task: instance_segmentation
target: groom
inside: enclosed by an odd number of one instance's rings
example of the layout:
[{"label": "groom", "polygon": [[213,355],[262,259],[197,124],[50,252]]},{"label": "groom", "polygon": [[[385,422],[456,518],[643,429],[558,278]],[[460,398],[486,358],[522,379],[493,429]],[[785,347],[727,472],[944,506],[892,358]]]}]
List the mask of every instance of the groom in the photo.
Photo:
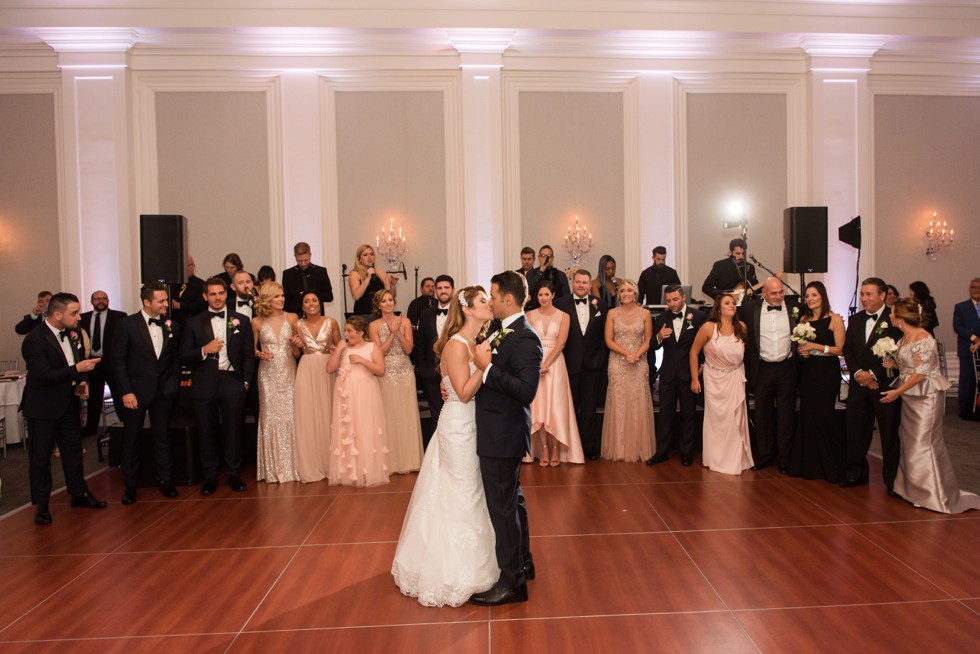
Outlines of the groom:
[{"label": "groom", "polygon": [[499,332],[478,347],[474,357],[476,365],[483,371],[484,382],[476,397],[477,449],[490,519],[495,531],[497,564],[501,571],[497,583],[487,591],[473,595],[469,602],[483,606],[492,606],[528,600],[526,581],[535,577],[530,549],[526,506],[519,479],[521,459],[529,449],[531,420],[530,406],[538,387],[543,351],[539,338],[526,320],[523,310],[527,297],[527,281],[515,271],[506,271],[492,277],[490,300],[495,317],[502,322]]}]

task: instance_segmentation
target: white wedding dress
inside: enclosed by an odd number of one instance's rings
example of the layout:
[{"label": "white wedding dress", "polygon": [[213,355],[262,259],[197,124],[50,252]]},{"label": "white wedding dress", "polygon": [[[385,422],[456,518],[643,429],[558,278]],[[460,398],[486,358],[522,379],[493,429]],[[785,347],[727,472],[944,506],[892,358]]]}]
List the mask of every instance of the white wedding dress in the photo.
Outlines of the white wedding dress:
[{"label": "white wedding dress", "polygon": [[[494,531],[488,515],[476,447],[475,403],[460,401],[447,376],[443,380],[448,396],[439,418],[437,429],[427,448],[403,525],[391,570],[396,584],[404,595],[415,597],[425,606],[461,606],[473,594],[488,590],[499,578],[499,569],[496,562]],[[466,343],[458,334],[451,338]],[[476,369],[471,361],[470,374]]]}]

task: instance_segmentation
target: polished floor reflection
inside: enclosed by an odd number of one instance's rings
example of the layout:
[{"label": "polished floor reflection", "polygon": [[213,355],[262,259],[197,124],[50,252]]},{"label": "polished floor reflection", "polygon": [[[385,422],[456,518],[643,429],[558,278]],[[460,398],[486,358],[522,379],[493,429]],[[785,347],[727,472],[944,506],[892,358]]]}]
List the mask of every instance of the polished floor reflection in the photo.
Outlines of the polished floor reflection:
[{"label": "polished floor reflection", "polygon": [[547,469],[529,465],[522,472],[529,508],[537,578],[529,584],[530,602],[491,609],[475,607],[428,609],[399,594],[388,572],[415,475],[395,476],[390,485],[361,491],[318,484],[250,485],[243,495],[223,487],[212,497],[202,498],[195,488],[183,488],[177,500],[166,500],[153,489],[142,489],[139,502],[128,508],[117,503],[123,491],[119,470],[109,470],[89,480],[94,494],[114,501],[105,512],[69,508],[63,496],[52,499],[53,526],[36,527],[29,509],[0,518],[0,652],[247,652],[251,651],[472,652],[556,651],[595,652],[678,652],[975,651],[980,625],[980,512],[943,517],[886,495],[879,476],[868,486],[845,490],[823,482],[785,478],[771,469],[731,478],[696,466],[684,469],[675,457],[659,466],[601,462]]}]

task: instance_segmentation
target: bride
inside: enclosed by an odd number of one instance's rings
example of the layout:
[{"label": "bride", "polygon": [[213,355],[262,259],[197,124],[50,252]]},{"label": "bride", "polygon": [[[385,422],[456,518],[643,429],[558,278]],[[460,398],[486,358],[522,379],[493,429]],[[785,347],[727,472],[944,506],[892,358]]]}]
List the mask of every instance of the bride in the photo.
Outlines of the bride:
[{"label": "bride", "polygon": [[437,429],[426,451],[401,532],[392,566],[392,575],[402,594],[416,598],[425,606],[460,606],[474,594],[490,589],[500,574],[496,561],[494,531],[488,515],[476,447],[475,396],[482,383],[482,375],[472,362],[474,344],[493,316],[485,290],[479,286],[468,286],[460,291],[452,301],[442,334],[435,346],[447,399],[440,415]]}]

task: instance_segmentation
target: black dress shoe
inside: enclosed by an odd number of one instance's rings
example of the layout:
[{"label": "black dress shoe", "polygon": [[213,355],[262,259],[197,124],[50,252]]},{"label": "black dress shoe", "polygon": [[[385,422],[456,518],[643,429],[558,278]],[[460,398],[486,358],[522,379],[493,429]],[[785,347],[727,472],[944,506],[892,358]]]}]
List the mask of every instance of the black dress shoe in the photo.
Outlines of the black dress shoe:
[{"label": "black dress shoe", "polygon": [[135,487],[127,487],[124,492],[121,502],[124,505],[130,505],[134,504],[137,500],[137,491]]},{"label": "black dress shoe", "polygon": [[863,480],[847,479],[839,483],[840,487],[845,488],[850,488],[869,484],[868,483],[868,480]]},{"label": "black dress shoe", "polygon": [[71,500],[71,507],[81,508],[102,509],[107,508],[107,502],[98,499],[88,492],[86,492],[79,495],[73,496]]},{"label": "black dress shoe", "polygon": [[781,464],[778,466],[778,470],[781,475],[789,475],[790,473],[788,467],[785,465]]},{"label": "black dress shoe", "polygon": [[655,465],[668,460],[668,453],[663,453],[661,454],[656,454],[649,459],[645,461],[646,465]]},{"label": "black dress shoe", "polygon": [[202,486],[199,493],[203,496],[207,496],[211,495],[215,492],[217,488],[217,484],[215,479],[207,479]]},{"label": "black dress shoe", "polygon": [[750,468],[756,471],[765,469],[771,465],[771,461],[762,461],[757,463]]},{"label": "black dress shoe", "polygon": [[532,563],[523,564],[522,570],[527,581],[533,580],[535,577],[535,568],[533,562]]},{"label": "black dress shoe", "polygon": [[52,517],[49,511],[48,505],[37,505],[35,511],[34,522],[39,525],[48,525],[52,523]]},{"label": "black dress shoe", "polygon": [[178,496],[178,492],[171,481],[161,481],[159,487],[161,494],[165,497],[170,498],[174,498]]},{"label": "black dress shoe", "polygon": [[693,460],[691,455],[685,455],[681,454],[681,465],[684,467],[689,467],[693,465]]},{"label": "black dress shoe", "polygon": [[482,593],[475,594],[469,599],[470,603],[481,606],[497,606],[514,602],[524,602],[528,600],[527,585],[523,584],[516,589],[512,589],[501,585],[499,583],[494,585],[491,589]]},{"label": "black dress shoe", "polygon": [[238,492],[244,492],[247,488],[245,483],[240,477],[234,476],[229,478],[229,485],[233,491]]},{"label": "black dress shoe", "polygon": [[586,458],[593,461],[598,460],[600,459],[600,455],[598,454],[588,454]]},{"label": "black dress shoe", "polygon": [[901,495],[892,489],[888,488],[887,491],[888,496],[893,497],[901,497]]}]

